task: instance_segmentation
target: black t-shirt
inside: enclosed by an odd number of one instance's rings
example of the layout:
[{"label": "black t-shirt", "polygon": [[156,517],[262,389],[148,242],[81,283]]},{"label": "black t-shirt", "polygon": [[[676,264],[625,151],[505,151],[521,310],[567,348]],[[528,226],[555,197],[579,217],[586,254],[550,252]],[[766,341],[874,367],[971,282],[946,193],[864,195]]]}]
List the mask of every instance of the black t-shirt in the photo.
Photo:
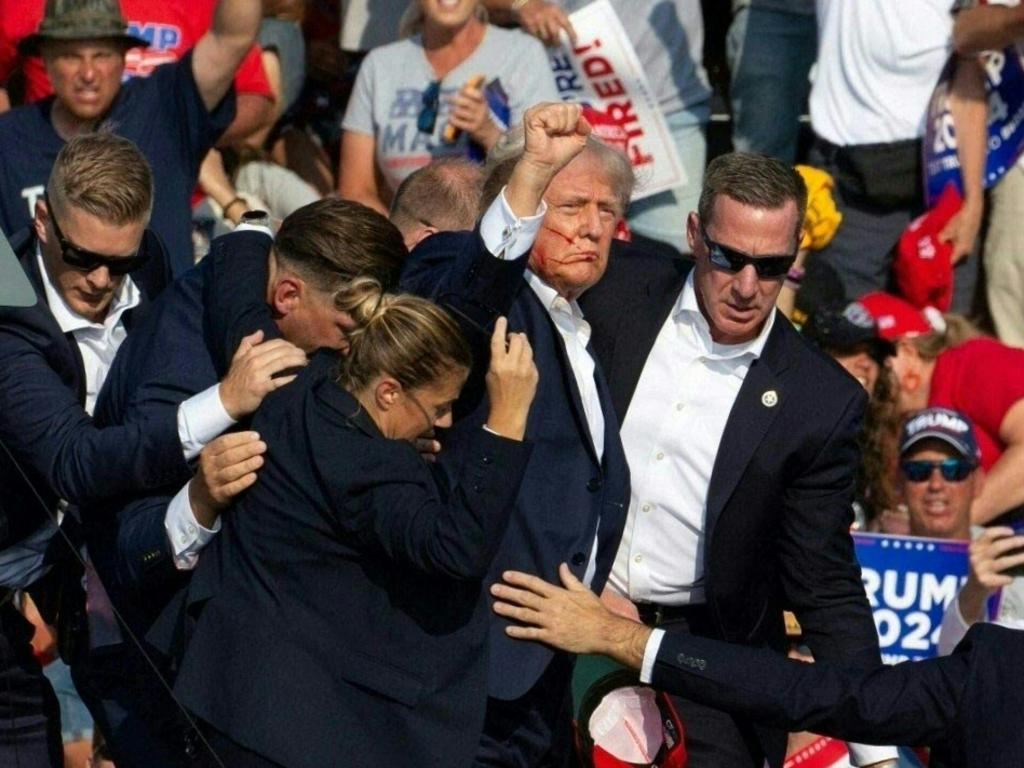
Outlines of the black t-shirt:
[{"label": "black t-shirt", "polygon": [[[174,275],[180,274],[192,265],[191,217],[190,200],[202,158],[234,117],[235,109],[234,89],[230,90],[211,113],[206,110],[192,74],[192,54],[190,50],[180,61],[157,67],[149,78],[133,78],[123,84],[101,126],[136,142],[152,167],[155,192],[152,218],[149,227],[162,238],[167,248]],[[29,225],[33,217],[35,201],[41,196],[55,158],[65,142],[55,131],[50,119],[50,111],[54,100],[53,96],[0,115],[0,227],[9,235]]]}]

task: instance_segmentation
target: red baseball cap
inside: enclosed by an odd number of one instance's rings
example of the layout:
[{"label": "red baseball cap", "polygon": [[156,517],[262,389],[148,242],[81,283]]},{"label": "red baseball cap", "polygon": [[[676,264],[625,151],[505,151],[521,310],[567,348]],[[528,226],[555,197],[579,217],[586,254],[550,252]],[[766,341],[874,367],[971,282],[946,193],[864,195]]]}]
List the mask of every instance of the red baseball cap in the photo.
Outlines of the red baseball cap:
[{"label": "red baseball cap", "polygon": [[949,221],[961,208],[962,198],[954,185],[950,182],[945,187],[934,207],[911,222],[900,236],[893,265],[894,278],[899,291],[910,303],[919,308],[932,306],[942,311],[948,311],[952,299],[953,279],[951,256],[953,247],[951,242],[941,243],[937,237]]},{"label": "red baseball cap", "polygon": [[881,338],[892,341],[907,336],[915,336],[933,331],[933,327],[924,311],[919,309],[902,298],[889,293],[878,291],[861,296],[857,301],[875,320],[878,334]]}]

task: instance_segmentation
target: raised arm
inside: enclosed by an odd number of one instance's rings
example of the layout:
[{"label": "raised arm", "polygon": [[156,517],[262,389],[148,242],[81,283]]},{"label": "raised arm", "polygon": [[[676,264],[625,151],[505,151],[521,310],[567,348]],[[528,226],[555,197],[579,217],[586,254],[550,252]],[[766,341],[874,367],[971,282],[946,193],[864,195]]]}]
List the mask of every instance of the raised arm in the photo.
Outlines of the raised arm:
[{"label": "raised arm", "polygon": [[224,96],[230,87],[237,68],[256,38],[262,15],[262,4],[260,0],[219,0],[215,9],[211,26],[195,45],[192,60],[193,76],[207,110],[212,110]]}]

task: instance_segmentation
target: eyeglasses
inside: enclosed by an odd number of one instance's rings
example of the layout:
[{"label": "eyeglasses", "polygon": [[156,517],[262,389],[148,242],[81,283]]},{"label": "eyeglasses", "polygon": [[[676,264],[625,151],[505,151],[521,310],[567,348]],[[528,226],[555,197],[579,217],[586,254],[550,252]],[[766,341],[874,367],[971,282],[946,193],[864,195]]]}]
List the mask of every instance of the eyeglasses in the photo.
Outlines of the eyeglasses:
[{"label": "eyeglasses", "polygon": [[740,271],[749,264],[753,265],[759,278],[777,278],[785,275],[793,264],[796,258],[796,253],[784,255],[771,255],[754,257],[739,251],[727,247],[710,239],[701,224],[701,235],[709,254],[709,259],[714,266],[736,273]]},{"label": "eyeglasses", "polygon": [[440,88],[441,84],[440,80],[436,80],[431,82],[423,92],[422,97],[422,105],[417,118],[417,127],[420,132],[432,134],[435,128],[439,107]]},{"label": "eyeglasses", "polygon": [[137,251],[133,254],[122,256],[109,256],[96,253],[82,248],[73,244],[66,238],[57,221],[53,207],[47,194],[43,194],[54,233],[62,251],[62,257],[65,263],[78,270],[85,272],[90,272],[104,265],[112,276],[121,276],[136,270],[148,260],[150,254]]},{"label": "eyeglasses", "polygon": [[948,458],[940,461],[912,460],[900,462],[900,469],[908,481],[916,483],[925,482],[930,479],[934,470],[938,467],[944,480],[951,482],[960,482],[966,479],[976,467],[976,463],[966,459]]}]

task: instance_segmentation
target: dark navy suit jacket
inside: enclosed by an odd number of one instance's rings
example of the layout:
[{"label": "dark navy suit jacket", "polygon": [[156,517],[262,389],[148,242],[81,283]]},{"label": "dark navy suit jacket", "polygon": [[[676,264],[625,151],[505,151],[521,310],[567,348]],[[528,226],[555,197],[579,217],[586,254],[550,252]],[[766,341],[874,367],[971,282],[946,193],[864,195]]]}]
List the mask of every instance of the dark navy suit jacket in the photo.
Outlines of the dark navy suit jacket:
[{"label": "dark navy suit jacket", "polygon": [[[153,306],[143,321],[137,324],[120,349],[97,404],[96,417],[98,424],[132,425],[174,418],[180,403],[219,381],[218,365],[208,347],[209,332],[205,291],[228,256],[236,264],[253,265],[261,271],[265,291],[266,262],[271,243],[270,237],[259,231],[234,233],[215,240],[206,259],[174,282]],[[162,485],[144,493],[124,494],[106,503],[107,517],[117,520],[116,525],[90,532],[89,546],[95,565],[115,604],[136,630],[142,633],[176,591],[187,582],[189,572],[176,569],[164,524],[168,502],[184,483],[179,477],[178,482]],[[227,291],[231,286],[220,284],[217,289]]]},{"label": "dark navy suit jacket", "polygon": [[[855,439],[867,397],[860,386],[833,361],[812,347],[779,314],[760,357],[750,367],[728,417],[714,465],[708,491],[705,528],[705,592],[715,637],[737,643],[786,648],[782,609],[794,610],[815,658],[871,665],[879,663],[877,634],[862,585],[850,535],[854,474],[859,457]],[[624,420],[650,351],[688,276],[693,263],[625,248],[612,255],[604,279],[581,298],[581,306],[592,325],[595,348],[609,380],[616,411]],[[786,737],[781,731],[763,730],[758,736],[772,764],[781,763]]]},{"label": "dark navy suit jacket", "polygon": [[[540,376],[537,394],[530,411],[526,433],[535,448],[516,502],[515,511],[487,578],[496,582],[505,569],[524,571],[557,583],[557,566],[566,561],[577,577],[582,579],[597,535],[597,563],[592,588],[600,593],[611,569],[622,530],[629,497],[628,473],[611,397],[599,366],[595,365],[595,379],[605,421],[603,461],[597,460],[579,393],[562,340],[547,311],[524,279],[527,256],[514,261],[500,261],[487,250],[478,233],[441,233],[428,238],[411,253],[400,283],[406,289],[434,298],[458,316],[475,349],[474,373],[455,408],[456,426],[444,438],[440,461],[443,467],[463,461],[465,447],[484,422],[489,410],[482,376],[487,370],[490,332],[498,315],[508,316],[509,330],[527,333]],[[544,645],[511,640],[505,633],[506,620],[496,616],[491,619],[489,695],[502,699],[517,699],[530,689],[550,663],[554,653]]]},{"label": "dark navy suit jacket", "polygon": [[505,529],[530,452],[529,444],[498,437],[478,428],[468,441],[449,493],[436,485],[434,474],[408,442],[385,439],[355,399],[333,381],[338,357],[327,352],[318,354],[294,382],[267,397],[251,423],[269,446],[258,480],[225,517],[223,530],[203,554],[190,590],[215,571],[216,591],[189,603],[201,609],[176,682],[176,692],[191,711],[250,750],[290,768],[409,766],[469,766],[478,742],[486,702],[487,614],[481,583]]},{"label": "dark navy suit jacket", "polygon": [[[64,335],[48,307],[36,256],[36,239],[30,230],[14,236],[11,243],[38,295],[38,304],[27,308],[0,308],[0,440],[9,452],[0,450],[0,546],[11,544],[35,530],[55,508],[59,497],[86,507],[86,518],[94,517],[95,501],[140,489],[157,488],[190,476],[180,445],[175,414],[123,427],[100,430],[85,411],[85,378],[80,352],[71,334]],[[131,275],[142,293],[142,304],[124,315],[125,325],[132,331],[170,278],[165,252],[157,236],[146,230],[141,247],[152,255],[144,267]]]},{"label": "dark navy suit jacket", "polygon": [[1024,730],[1021,726],[1021,714],[1024,710],[1024,632],[991,625],[975,625],[949,657],[865,669],[852,663],[822,662],[811,664],[788,660],[777,654],[669,632],[663,639],[653,670],[652,683],[658,687],[787,731],[813,731],[860,743],[932,745],[931,768],[1018,768],[1024,764]]}]

